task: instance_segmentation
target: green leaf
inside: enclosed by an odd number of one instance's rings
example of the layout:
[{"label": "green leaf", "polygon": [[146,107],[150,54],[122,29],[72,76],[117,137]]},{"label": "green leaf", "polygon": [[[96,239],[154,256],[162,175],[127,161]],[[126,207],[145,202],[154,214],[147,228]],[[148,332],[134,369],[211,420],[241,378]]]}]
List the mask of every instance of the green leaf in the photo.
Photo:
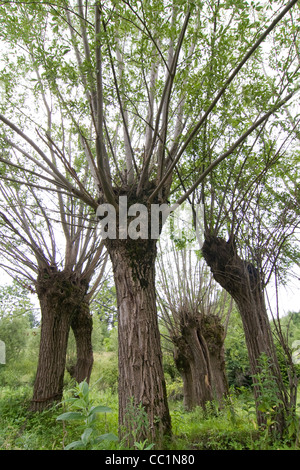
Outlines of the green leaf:
[{"label": "green leaf", "polygon": [[83,410],[86,409],[87,403],[85,399],[83,398],[76,398],[73,402],[72,404],[72,408],[75,409],[79,409]]},{"label": "green leaf", "polygon": [[75,441],[67,445],[64,449],[65,450],[75,449],[78,448],[83,447],[83,443],[80,439],[80,441]]},{"label": "green leaf", "polygon": [[118,441],[118,437],[114,434],[112,433],[108,433],[97,436],[97,438],[95,438],[94,442],[102,442],[103,440],[114,441]]},{"label": "green leaf", "polygon": [[97,406],[91,407],[89,414],[90,415],[94,413],[101,413],[112,412],[112,409],[106,406],[102,406],[101,405]]},{"label": "green leaf", "polygon": [[82,395],[84,398],[88,396],[89,392],[89,386],[87,382],[85,381],[84,381],[79,384],[79,389],[82,394]]},{"label": "green leaf", "polygon": [[56,420],[60,420],[64,421],[75,420],[82,419],[83,417],[82,413],[78,412],[66,412],[56,418]]},{"label": "green leaf", "polygon": [[93,431],[93,429],[91,428],[86,428],[81,436],[82,441],[85,446],[88,442],[91,435]]}]

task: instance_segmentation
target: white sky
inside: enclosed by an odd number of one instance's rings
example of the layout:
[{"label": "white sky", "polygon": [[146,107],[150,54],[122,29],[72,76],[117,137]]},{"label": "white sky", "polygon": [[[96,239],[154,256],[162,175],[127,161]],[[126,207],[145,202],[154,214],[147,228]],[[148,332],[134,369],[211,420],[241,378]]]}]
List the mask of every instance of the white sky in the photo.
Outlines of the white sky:
[{"label": "white sky", "polygon": [[[286,286],[279,286],[279,313],[281,317],[289,312],[300,312],[300,269],[298,268],[299,277],[291,277],[288,281]],[[276,293],[274,285],[271,284],[267,289],[270,303],[273,311],[274,316],[276,316]]]}]

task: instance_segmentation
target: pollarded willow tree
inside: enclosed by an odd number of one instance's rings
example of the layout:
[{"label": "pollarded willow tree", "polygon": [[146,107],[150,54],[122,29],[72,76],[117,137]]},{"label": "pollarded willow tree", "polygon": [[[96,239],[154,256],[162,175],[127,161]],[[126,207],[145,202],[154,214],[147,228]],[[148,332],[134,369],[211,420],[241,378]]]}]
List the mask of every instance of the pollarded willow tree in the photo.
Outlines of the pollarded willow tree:
[{"label": "pollarded willow tree", "polygon": [[64,376],[66,365],[66,354],[70,327],[74,334],[76,345],[76,363],[70,372],[77,383],[85,380],[89,381],[93,363],[92,334],[92,317],[90,311],[90,304],[94,294],[104,278],[103,273],[107,259],[103,243],[99,243],[99,239],[95,231],[95,218],[87,212],[87,206],[63,191],[51,191],[39,185],[33,165],[28,160],[26,171],[23,176],[27,181],[26,188],[18,183],[15,170],[7,163],[13,155],[21,163],[23,152],[17,146],[8,144],[7,136],[0,136],[2,153],[0,192],[1,203],[0,220],[0,244],[1,248],[0,265],[21,285],[37,295],[40,304],[41,318],[41,332],[39,356],[31,407],[35,411],[43,410],[53,403],[62,399]]},{"label": "pollarded willow tree", "polygon": [[[93,363],[92,332],[93,324],[90,306],[95,293],[99,289],[104,278],[104,272],[107,261],[104,245],[95,229],[97,223],[95,217],[87,205],[62,188],[53,188],[50,177],[45,177],[40,180],[35,157],[30,142],[28,146],[19,145],[16,140],[12,141],[12,133],[6,132],[0,134],[1,152],[1,182],[0,186],[1,204],[0,223],[1,266],[18,282],[37,295],[41,310],[41,333],[39,357],[31,407],[35,411],[39,411],[62,399],[65,367],[77,382],[90,379]],[[58,132],[53,117],[58,111],[53,104],[51,90],[44,87],[39,69],[33,58],[33,45],[27,43],[32,72],[31,80],[39,91],[41,102],[31,101],[31,108],[36,114],[33,122],[37,123],[39,114],[43,115],[49,155],[49,167],[58,167],[62,153],[54,146],[51,136]],[[64,125],[64,120],[61,113],[59,130],[60,140],[65,150],[63,157],[67,166],[72,159],[72,172],[81,175],[87,189],[90,183],[90,178],[87,166],[82,164],[82,147],[74,146],[74,140],[69,127]],[[16,107],[18,102],[25,100],[32,89],[16,85],[22,83],[27,70],[22,67],[16,70],[14,65],[6,69],[4,82],[8,87],[13,81],[17,88],[10,100]],[[69,366],[66,362],[66,354],[70,327],[74,333],[76,348],[76,362]],[[15,165],[9,165],[13,159]],[[65,171],[65,181],[68,176]]]},{"label": "pollarded willow tree", "polygon": [[[226,165],[215,170],[203,185],[201,195],[205,208],[205,239],[202,250],[205,259],[210,267],[215,279],[235,300],[243,322],[250,364],[254,380],[260,370],[260,362],[262,355],[267,355],[274,382],[277,386],[277,398],[281,405],[277,407],[276,426],[281,435],[285,428],[286,416],[295,411],[295,388],[293,384],[290,389],[283,382],[272,334],[266,303],[266,289],[275,270],[283,278],[292,263],[297,260],[297,233],[299,229],[299,211],[297,207],[297,195],[294,184],[286,188],[286,180],[291,180],[296,183],[298,171],[298,153],[294,146],[295,142],[293,127],[282,132],[282,117],[280,122],[273,121],[271,130],[262,129],[254,135],[251,145],[244,145],[236,154],[236,159],[230,166]],[[255,385],[254,390],[258,423],[265,424],[267,417],[261,406],[261,391]],[[209,150],[211,143],[211,139],[207,133],[205,141]],[[256,166],[256,173],[251,169]],[[218,186],[215,181],[221,182]]]},{"label": "pollarded willow tree", "polygon": [[[50,136],[45,131],[34,138],[35,130],[29,118],[30,109],[24,115],[24,102],[10,108],[8,101],[0,117],[3,132],[11,128],[17,138],[30,146],[35,155],[41,178],[51,176],[53,185],[68,191],[95,210],[101,204],[109,204],[116,212],[116,237],[106,237],[106,247],[112,261],[118,301],[119,353],[119,428],[132,426],[125,416],[129,399],[145,408],[149,421],[149,437],[158,441],[171,430],[170,416],[167,403],[156,308],[155,287],[156,242],[162,225],[158,222],[154,232],[150,233],[152,211],[172,200],[172,184],[175,176],[180,179],[185,175],[188,149],[210,116],[218,121],[228,103],[237,103],[237,94],[243,91],[243,84],[253,80],[253,72],[262,65],[259,60],[262,45],[284,18],[288,18],[297,0],[284,5],[279,2],[259,6],[243,1],[239,2],[128,1],[90,2],[58,0],[52,3],[34,2],[16,2],[2,7],[1,32],[2,39],[15,47],[16,55],[4,54],[7,67],[24,68],[27,84],[32,78],[32,61],[39,71],[44,90],[51,90],[54,105],[62,109],[73,133],[77,135],[94,182],[94,189],[87,189],[82,178],[73,170],[72,159],[66,163],[64,148],[58,134],[50,137],[61,156],[60,166],[53,166],[48,156]],[[201,169],[191,186],[180,194],[179,205],[188,198],[212,170],[220,164],[276,111],[293,99],[297,86],[278,90],[278,96],[268,92],[268,82],[264,81],[264,107],[256,117],[249,111],[249,117],[215,159]],[[32,88],[36,99],[41,100],[39,83]],[[11,83],[5,83],[6,96],[13,92]],[[146,207],[146,217],[140,218],[136,213]],[[276,48],[278,43],[270,41],[267,48]],[[69,177],[65,177],[61,167],[68,169]],[[286,27],[293,29],[293,22],[289,19]],[[119,221],[126,232],[119,233]],[[131,219],[126,218],[128,206]]]},{"label": "pollarded willow tree", "polygon": [[[35,411],[41,411],[53,403],[62,399],[67,347],[70,327],[74,334],[76,345],[76,362],[71,372],[76,382],[89,381],[93,363],[92,334],[93,321],[90,311],[90,304],[94,294],[104,277],[103,272],[106,261],[103,243],[99,244],[94,234],[94,224],[92,220],[87,226],[85,220],[84,206],[60,196],[51,200],[44,194],[43,199],[37,191],[31,178],[25,194],[15,182],[8,186],[1,183],[0,241],[1,251],[0,264],[18,283],[37,295],[39,301],[41,314],[41,333],[39,355],[31,407]],[[63,214],[56,209],[60,202],[64,208]]]},{"label": "pollarded willow tree", "polygon": [[[254,377],[260,372],[260,357],[267,354],[274,381],[277,385],[277,399],[281,406],[276,406],[275,428],[282,434],[286,426],[286,419],[289,414],[293,415],[295,408],[295,394],[294,377],[290,377],[291,388],[287,387],[283,382],[273,341],[265,298],[265,291],[274,270],[284,274],[291,262],[297,261],[295,241],[298,228],[297,183],[299,176],[299,155],[295,140],[299,118],[297,106],[285,110],[283,114],[271,117],[221,165],[213,170],[193,195],[195,200],[204,204],[205,241],[202,250],[216,280],[227,290],[237,303],[243,322],[252,373]],[[197,172],[218,158],[226,141],[228,148],[234,135],[238,137],[245,122],[261,112],[264,107],[264,101],[270,93],[288,88],[292,77],[296,78],[299,67],[298,46],[298,29],[294,28],[293,33],[287,40],[285,20],[276,31],[276,37],[281,45],[280,55],[277,50],[267,54],[263,53],[259,59],[262,67],[252,71],[255,80],[250,83],[246,81],[242,84],[243,94],[220,110],[219,119],[214,116],[209,116],[189,151],[190,159],[186,167],[186,177],[177,183],[189,187],[197,178]],[[258,423],[264,424],[267,418],[261,407],[261,391],[254,387]],[[267,89],[259,77],[267,74],[271,88]],[[271,64],[276,66],[277,74],[273,75]],[[210,87],[215,87],[212,73]],[[294,24],[297,20],[291,12],[291,19]],[[216,71],[217,64],[212,64],[212,71]]]},{"label": "pollarded willow tree", "polygon": [[157,288],[159,293],[158,298],[161,314],[161,319],[167,331],[172,344],[175,364],[183,380],[184,407],[189,410],[199,405],[205,410],[208,403],[214,400],[222,407],[225,398],[229,391],[225,368],[225,356],[224,345],[229,317],[232,309],[232,301],[228,301],[228,294],[218,289],[203,259],[199,258],[199,252],[188,245],[177,250],[174,243],[170,250],[161,249],[158,258],[158,275]]}]

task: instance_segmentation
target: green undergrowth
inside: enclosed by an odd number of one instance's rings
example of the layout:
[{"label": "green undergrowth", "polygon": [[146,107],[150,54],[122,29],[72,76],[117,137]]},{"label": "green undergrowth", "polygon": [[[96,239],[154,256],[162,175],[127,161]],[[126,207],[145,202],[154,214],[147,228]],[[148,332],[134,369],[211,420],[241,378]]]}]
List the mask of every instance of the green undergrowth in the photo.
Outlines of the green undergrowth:
[{"label": "green undergrowth", "polygon": [[174,437],[171,447],[174,450],[186,449],[195,450],[244,450],[253,448],[254,442],[259,437],[255,426],[255,422],[252,417],[252,412],[249,416],[242,410],[242,404],[238,404],[239,408],[234,410],[231,403],[226,405],[220,410],[213,406],[209,407],[205,412],[200,408],[196,408],[192,411],[186,413],[181,403],[177,403],[177,406],[171,411]]},{"label": "green undergrowth", "polygon": [[[267,440],[265,434],[257,429],[252,403],[247,394],[231,397],[220,411],[213,404],[204,412],[200,407],[188,412],[184,409],[181,401],[175,400],[170,402],[170,409],[172,420],[173,436],[165,444],[163,448],[169,450],[254,450],[277,449],[300,449],[294,442],[277,442],[270,444]],[[0,388],[0,450],[61,450],[80,438],[85,433],[85,423],[76,420],[66,421],[56,420],[60,415],[70,411],[68,404],[71,393],[71,389],[65,392],[64,402],[41,413],[31,413],[29,409],[30,399],[32,391],[30,387],[23,386],[16,389],[5,387]],[[102,406],[111,408],[109,413],[100,413],[93,424],[95,435],[118,434],[118,402],[116,393],[108,391],[102,391],[96,386],[90,389],[90,403],[98,407]],[[92,449],[107,450],[124,450],[128,449],[122,441],[103,441],[91,447]],[[148,447],[158,451],[154,443],[148,443],[137,442],[133,449],[138,450]]]}]

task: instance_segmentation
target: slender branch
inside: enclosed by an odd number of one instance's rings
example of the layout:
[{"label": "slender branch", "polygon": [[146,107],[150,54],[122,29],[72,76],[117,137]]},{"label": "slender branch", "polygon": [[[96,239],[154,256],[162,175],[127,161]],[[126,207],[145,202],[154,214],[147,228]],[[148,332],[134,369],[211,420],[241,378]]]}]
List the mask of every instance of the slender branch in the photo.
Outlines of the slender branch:
[{"label": "slender branch", "polygon": [[[129,1],[125,1],[123,0],[123,4],[124,2],[130,9],[133,13],[138,19],[144,27],[148,37],[154,45],[160,56],[164,65],[168,68],[168,66],[166,62],[160,49],[159,48],[157,43],[147,25],[145,20],[143,20],[136,10],[135,11]],[[141,28],[136,24],[134,22],[130,21],[141,33],[145,34],[142,28]],[[127,21],[129,21],[128,18]]]},{"label": "slender branch", "polygon": [[[128,118],[127,113],[124,107],[120,89],[118,84],[113,58],[111,53],[111,49],[107,41],[107,43],[109,56],[111,68],[113,74],[114,84],[116,92],[122,119],[123,124],[124,136],[125,153],[126,157],[127,175],[128,181],[129,184],[133,183],[134,176],[133,171],[133,163],[135,166],[135,170],[138,174],[138,169],[136,164],[134,160],[134,153],[132,148],[131,141],[128,128]],[[120,50],[119,49],[119,44],[117,44],[117,57],[121,79],[124,71],[124,66]]]},{"label": "slender branch", "polygon": [[101,17],[102,13],[100,4],[96,2],[95,9],[95,34],[96,56],[96,74],[97,96],[97,107],[96,132],[96,141],[97,163],[101,188],[108,202],[118,209],[112,188],[107,154],[104,139],[103,127],[104,125],[103,102],[103,89],[102,66],[102,57],[101,50],[102,46],[101,41]]},{"label": "slender branch", "polygon": [[0,161],[8,165],[28,172],[34,175],[37,175],[43,179],[64,188],[66,187],[58,178],[52,171],[36,159],[23,149],[6,137],[4,136],[4,140],[13,148],[22,154],[28,159],[41,169],[50,175],[55,179],[51,180],[48,178],[31,170],[28,170],[21,166],[13,163],[1,157]]},{"label": "slender branch", "polygon": [[[238,146],[242,144],[247,137],[258,127],[262,124],[274,113],[281,107],[287,103],[296,93],[299,89],[299,87],[292,92],[259,119],[251,126],[249,127],[247,131],[243,133],[241,137],[225,152],[212,162],[200,176],[187,192],[181,197],[177,200],[176,204],[182,204],[189,196],[200,184],[212,170],[222,162],[226,158],[234,152]],[[152,200],[152,195],[150,197]]]},{"label": "slender branch", "polygon": [[51,169],[58,179],[63,185],[65,187],[72,193],[79,198],[83,200],[92,207],[96,206],[95,202],[73,186],[64,175],[59,172],[57,168],[45,154],[35,142],[31,139],[13,123],[1,114],[0,115],[0,120],[9,127],[15,132],[19,135],[38,153]]},{"label": "slender branch", "polygon": [[[92,102],[91,111],[95,117],[97,103],[96,102],[96,92],[94,84],[95,80],[91,77],[91,73],[86,76],[81,72],[82,68],[82,61],[81,57],[80,52],[76,44],[74,29],[69,11],[66,8],[66,14],[72,42],[82,82],[83,83],[87,99]],[[80,18],[81,33],[84,46],[85,55],[87,62],[92,69],[90,54],[86,29],[84,21]],[[91,89],[91,94],[89,94],[88,89],[88,82]],[[83,2],[79,1],[77,2],[80,4]]]},{"label": "slender branch", "polygon": [[32,239],[30,241],[26,239],[12,223],[8,218],[3,212],[0,212],[0,216],[7,227],[21,240],[28,246],[32,249],[36,256],[37,260],[43,264],[45,263],[45,258],[40,249]]},{"label": "slender branch", "polygon": [[152,139],[152,143],[150,147],[148,155],[146,155],[146,159],[143,170],[141,174],[139,184],[137,190],[138,196],[141,192],[148,173],[148,169],[152,158],[153,151],[155,147],[158,134],[160,121],[161,117],[164,107],[168,107],[171,94],[172,86],[175,78],[178,62],[179,56],[191,14],[191,10],[188,9],[183,26],[180,33],[175,53],[173,59],[170,71],[169,71],[161,98],[156,117],[156,122]]},{"label": "slender branch", "polygon": [[95,27],[96,65],[96,75],[97,97],[96,129],[96,146],[97,150],[98,166],[104,174],[106,172],[105,163],[105,147],[103,137],[103,124],[104,120],[103,105],[104,107],[103,98],[103,88],[102,65],[102,55],[101,51],[102,47],[101,40],[101,18],[102,12],[99,4],[95,4]]},{"label": "slender branch", "polygon": [[[85,57],[87,62],[92,70],[92,63],[90,50],[87,32],[86,25],[86,21],[84,18],[82,1],[78,0],[77,5],[78,3],[78,9],[80,17],[81,36],[84,48]],[[97,94],[94,83],[96,83],[93,76],[91,70],[87,75],[87,79],[88,79],[91,90],[91,100],[93,105],[92,107],[92,111],[96,116],[97,112],[97,107],[98,103],[96,98]],[[78,63],[80,66],[80,57],[78,53],[77,61],[79,57]]]},{"label": "slender branch", "polygon": [[170,166],[164,177],[156,188],[150,196],[149,201],[152,201],[156,195],[170,176],[182,155],[188,146],[198,133],[201,127],[205,121],[227,89],[230,84],[234,79],[237,75],[241,69],[258,48],[264,40],[287,13],[297,2],[299,0],[291,0],[288,4],[273,21],[269,27],[264,31],[255,43],[230,75],[217,95],[201,118],[197,124],[189,134],[173,162]]}]

